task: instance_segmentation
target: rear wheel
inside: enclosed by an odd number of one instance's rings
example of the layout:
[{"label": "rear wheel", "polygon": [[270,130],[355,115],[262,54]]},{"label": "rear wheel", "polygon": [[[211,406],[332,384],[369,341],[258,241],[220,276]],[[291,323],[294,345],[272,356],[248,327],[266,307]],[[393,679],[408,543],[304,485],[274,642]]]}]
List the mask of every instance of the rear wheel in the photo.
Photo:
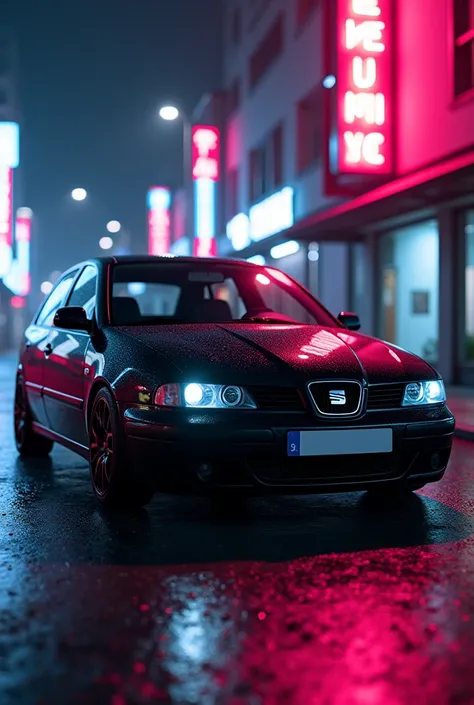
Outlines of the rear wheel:
[{"label": "rear wheel", "polygon": [[33,430],[32,425],[33,420],[26,393],[23,380],[19,375],[16,382],[14,408],[14,429],[15,441],[18,452],[25,457],[47,457],[52,450],[54,442],[39,435]]},{"label": "rear wheel", "polygon": [[97,499],[102,505],[115,508],[141,508],[150,502],[154,494],[154,489],[132,473],[129,466],[126,448],[121,430],[119,417],[114,398],[108,389],[102,388],[94,399],[89,425],[90,471],[93,490]]}]

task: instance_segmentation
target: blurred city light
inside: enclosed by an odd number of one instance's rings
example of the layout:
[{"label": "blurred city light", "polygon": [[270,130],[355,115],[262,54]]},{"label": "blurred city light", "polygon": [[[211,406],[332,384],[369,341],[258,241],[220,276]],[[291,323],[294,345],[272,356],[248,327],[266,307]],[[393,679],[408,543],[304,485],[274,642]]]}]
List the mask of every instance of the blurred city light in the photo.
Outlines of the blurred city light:
[{"label": "blurred city light", "polygon": [[108,232],[113,233],[117,233],[121,230],[121,225],[119,221],[115,220],[112,220],[107,223],[106,229],[107,227]]},{"label": "blurred city light", "polygon": [[74,188],[71,193],[71,197],[76,201],[82,201],[86,199],[87,195],[87,191],[83,188]]},{"label": "blurred city light", "polygon": [[333,88],[336,84],[336,77],[333,75],[327,75],[323,80],[323,86],[328,89],[329,89]]},{"label": "blurred city light", "polygon": [[173,121],[178,118],[180,114],[178,109],[174,106],[163,106],[159,112],[159,116],[163,119],[167,121]]},{"label": "blurred city light", "polygon": [[300,247],[299,243],[295,241],[288,241],[274,247],[270,250],[271,257],[274,259],[278,259],[295,254],[299,251]]},{"label": "blurred city light", "polygon": [[101,249],[106,250],[111,249],[113,246],[113,241],[111,237],[105,236],[99,240],[99,245]]},{"label": "blurred city light", "polygon": [[41,291],[44,295],[48,295],[52,290],[53,286],[52,282],[48,281],[44,281],[41,285],[40,287]]},{"label": "blurred city light", "polygon": [[11,298],[11,306],[16,309],[23,308],[25,307],[26,303],[25,299],[22,296],[16,295]]}]

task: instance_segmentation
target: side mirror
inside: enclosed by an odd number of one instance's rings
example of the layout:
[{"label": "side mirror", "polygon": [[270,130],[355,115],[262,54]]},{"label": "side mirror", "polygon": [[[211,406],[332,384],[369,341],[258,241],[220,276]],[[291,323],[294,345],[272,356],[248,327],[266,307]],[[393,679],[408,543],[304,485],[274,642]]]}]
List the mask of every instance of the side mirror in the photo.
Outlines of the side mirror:
[{"label": "side mirror", "polygon": [[54,326],[58,328],[65,329],[78,330],[90,332],[92,327],[91,322],[87,317],[86,311],[82,307],[76,306],[71,306],[69,307],[64,307],[57,310],[54,319]]},{"label": "side mirror", "polygon": [[338,320],[343,326],[349,330],[355,331],[359,330],[361,326],[359,318],[357,314],[350,312],[340,312],[338,316]]}]

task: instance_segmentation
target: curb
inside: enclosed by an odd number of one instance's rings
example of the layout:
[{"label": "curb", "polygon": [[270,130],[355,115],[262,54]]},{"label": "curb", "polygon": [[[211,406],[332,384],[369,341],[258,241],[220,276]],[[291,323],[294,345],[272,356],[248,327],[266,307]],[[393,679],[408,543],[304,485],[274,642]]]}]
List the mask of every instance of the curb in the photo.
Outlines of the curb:
[{"label": "curb", "polygon": [[468,441],[474,442],[474,429],[470,429],[465,427],[456,427],[454,433],[454,437],[462,439]]}]

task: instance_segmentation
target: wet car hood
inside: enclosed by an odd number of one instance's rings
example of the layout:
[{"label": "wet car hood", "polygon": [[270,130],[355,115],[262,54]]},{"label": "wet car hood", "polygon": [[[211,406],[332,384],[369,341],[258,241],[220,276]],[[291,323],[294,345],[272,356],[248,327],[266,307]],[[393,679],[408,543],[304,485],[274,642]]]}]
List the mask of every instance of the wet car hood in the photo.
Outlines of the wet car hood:
[{"label": "wet car hood", "polygon": [[343,329],[303,325],[210,324],[198,325],[126,327],[119,329],[166,358],[179,372],[183,381],[191,380],[212,382],[293,385],[302,380],[319,379],[348,379],[365,380],[370,383],[405,381],[437,378],[434,370],[423,360],[393,345],[368,336]]}]

